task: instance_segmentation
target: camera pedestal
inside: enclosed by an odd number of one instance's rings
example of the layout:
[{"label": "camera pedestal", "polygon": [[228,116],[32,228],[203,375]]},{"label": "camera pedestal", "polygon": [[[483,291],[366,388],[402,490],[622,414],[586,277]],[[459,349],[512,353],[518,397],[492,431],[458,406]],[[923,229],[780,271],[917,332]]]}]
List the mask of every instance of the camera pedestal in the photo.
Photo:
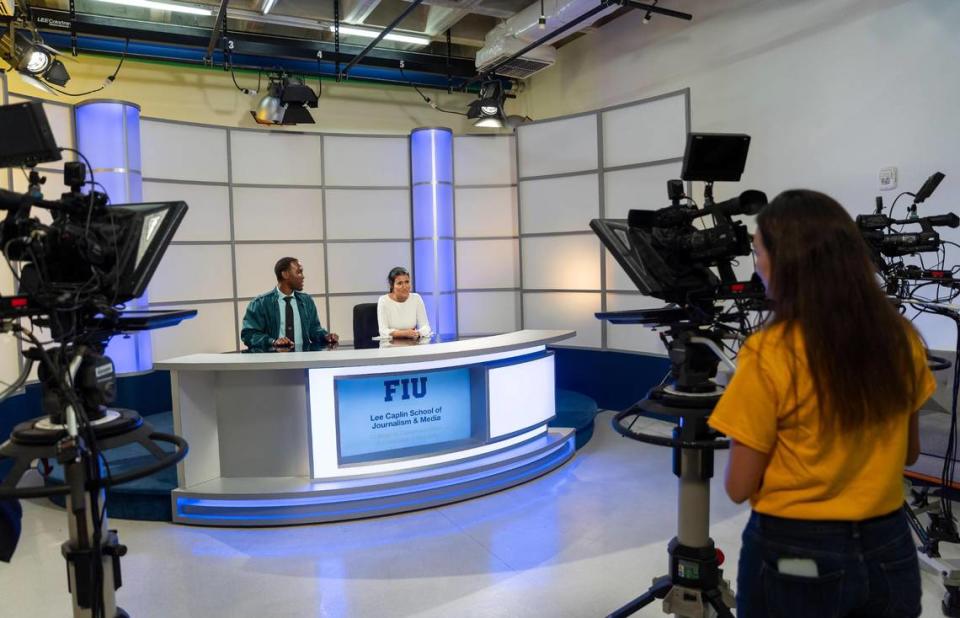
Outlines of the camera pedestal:
[{"label": "camera pedestal", "polygon": [[[731,609],[735,604],[734,595],[720,568],[723,557],[709,537],[710,480],[713,476],[714,450],[728,447],[728,442],[718,439],[718,435],[706,423],[715,401],[697,401],[697,407],[683,407],[661,391],[662,399],[651,398],[642,400],[629,409],[616,415],[613,421],[614,429],[622,435],[640,441],[674,448],[674,474],[679,478],[678,499],[678,533],[668,544],[669,574],[657,578],[645,593],[610,614],[607,618],[619,618],[631,615],[657,599],[662,599],[664,612],[686,618],[733,617]],[[672,439],[635,432],[621,424],[624,419],[639,416],[642,412],[675,417],[677,423]],[[659,395],[656,389],[652,397]]]}]

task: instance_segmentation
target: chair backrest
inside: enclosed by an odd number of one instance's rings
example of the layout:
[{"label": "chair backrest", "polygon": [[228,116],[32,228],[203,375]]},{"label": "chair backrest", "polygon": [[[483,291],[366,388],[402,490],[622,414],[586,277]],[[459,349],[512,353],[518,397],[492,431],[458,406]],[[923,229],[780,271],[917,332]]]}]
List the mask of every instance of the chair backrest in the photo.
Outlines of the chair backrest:
[{"label": "chair backrest", "polygon": [[379,347],[379,343],[371,339],[379,334],[379,330],[377,318],[377,303],[362,303],[354,306],[353,315],[353,337],[354,347],[358,349]]}]

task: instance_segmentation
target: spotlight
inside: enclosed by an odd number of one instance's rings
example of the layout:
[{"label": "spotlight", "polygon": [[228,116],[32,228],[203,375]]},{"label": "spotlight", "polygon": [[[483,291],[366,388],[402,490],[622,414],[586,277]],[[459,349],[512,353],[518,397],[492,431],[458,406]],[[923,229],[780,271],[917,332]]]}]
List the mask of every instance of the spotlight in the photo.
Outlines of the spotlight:
[{"label": "spotlight", "polygon": [[501,82],[496,80],[486,82],[482,85],[479,98],[469,104],[467,118],[474,120],[474,126],[485,128],[503,128],[505,116],[503,109],[504,95]]},{"label": "spotlight", "polygon": [[29,22],[7,18],[6,27],[0,35],[0,58],[27,81],[42,83],[42,79],[58,86],[65,86],[70,77],[63,63],[56,59],[57,51],[43,43],[33,24]]},{"label": "spotlight", "polygon": [[279,125],[311,124],[315,122],[306,107],[314,108],[318,107],[318,96],[311,88],[305,85],[301,79],[282,75],[270,77],[271,82],[266,95],[259,99],[255,110],[250,112],[257,124],[274,125]]}]

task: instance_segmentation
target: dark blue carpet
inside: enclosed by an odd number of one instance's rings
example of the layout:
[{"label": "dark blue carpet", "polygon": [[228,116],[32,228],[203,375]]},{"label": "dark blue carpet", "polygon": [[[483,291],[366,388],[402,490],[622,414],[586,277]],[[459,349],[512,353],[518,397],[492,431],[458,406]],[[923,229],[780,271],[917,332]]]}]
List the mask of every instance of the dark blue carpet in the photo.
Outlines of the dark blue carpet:
[{"label": "dark blue carpet", "polygon": [[[113,518],[155,521],[172,521],[170,493],[177,485],[176,466],[171,466],[150,476],[118,486],[107,491],[108,515]],[[118,475],[153,463],[157,460],[136,443],[105,451],[111,475]],[[149,414],[143,418],[158,431],[165,433],[173,433],[172,411]],[[48,484],[62,484],[64,476],[62,467],[55,464],[48,480]],[[64,507],[64,497],[60,496],[50,499],[57,504]],[[163,449],[172,451],[174,447],[163,444]]]}]

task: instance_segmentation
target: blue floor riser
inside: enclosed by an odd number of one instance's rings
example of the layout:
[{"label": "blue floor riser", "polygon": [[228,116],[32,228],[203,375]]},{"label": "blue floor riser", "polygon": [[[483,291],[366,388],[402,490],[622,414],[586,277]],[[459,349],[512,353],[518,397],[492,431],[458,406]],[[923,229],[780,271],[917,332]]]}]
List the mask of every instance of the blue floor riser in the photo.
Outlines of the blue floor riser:
[{"label": "blue floor riser", "polygon": [[[107,503],[110,517],[149,521],[172,521],[171,492],[177,485],[176,467],[170,467],[145,478],[114,488],[107,492]],[[593,435],[593,419],[597,411],[596,403],[588,397],[569,391],[557,390],[557,417],[550,426],[571,427],[577,429],[576,448],[581,449]],[[139,445],[134,444],[106,451],[111,474],[115,475],[135,469],[153,461],[153,457],[148,454]],[[158,432],[173,433],[172,412],[160,412],[144,417]],[[54,463],[47,484],[61,484],[63,480],[63,468]],[[64,507],[64,497],[50,498],[57,505]]]}]

